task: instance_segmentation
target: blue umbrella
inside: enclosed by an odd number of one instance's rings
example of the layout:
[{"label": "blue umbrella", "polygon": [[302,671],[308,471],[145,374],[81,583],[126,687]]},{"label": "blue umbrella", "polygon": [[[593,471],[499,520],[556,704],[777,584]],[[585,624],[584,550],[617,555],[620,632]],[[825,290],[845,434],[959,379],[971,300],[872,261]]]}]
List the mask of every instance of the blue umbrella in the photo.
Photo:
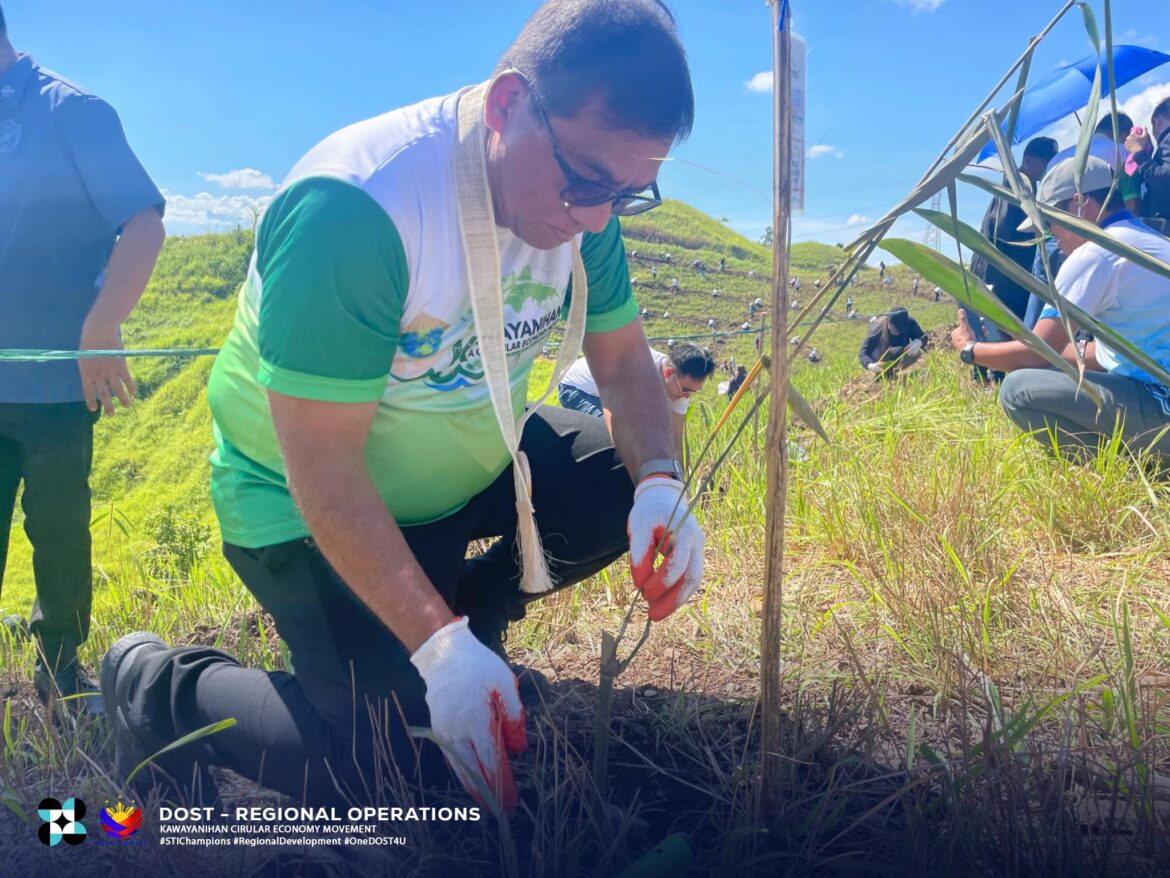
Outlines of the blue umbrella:
[{"label": "blue umbrella", "polygon": [[[1013,143],[1018,144],[1052,123],[1085,107],[1088,103],[1097,64],[1097,55],[1090,55],[1074,63],[1058,68],[1039,82],[1026,88],[1020,103],[1020,109]],[[1119,87],[1170,60],[1170,55],[1144,47],[1129,45],[1114,45],[1114,83]],[[997,152],[994,143],[990,141],[976,159],[980,161]],[[1106,70],[1102,67],[1102,98],[1109,95]]]}]

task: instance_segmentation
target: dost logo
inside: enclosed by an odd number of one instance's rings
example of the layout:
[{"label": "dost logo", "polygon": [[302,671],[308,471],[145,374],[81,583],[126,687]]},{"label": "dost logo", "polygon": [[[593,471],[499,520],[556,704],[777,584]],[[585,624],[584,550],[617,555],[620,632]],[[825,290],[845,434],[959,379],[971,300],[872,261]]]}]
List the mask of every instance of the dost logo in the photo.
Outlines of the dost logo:
[{"label": "dost logo", "polygon": [[127,839],[138,831],[142,822],[142,811],[132,803],[125,805],[119,800],[112,809],[107,801],[107,807],[101,808],[101,826],[106,835],[115,839]]},{"label": "dost logo", "polygon": [[67,845],[80,845],[86,838],[86,827],[80,822],[86,812],[86,806],[80,798],[69,797],[63,803],[54,798],[46,798],[41,801],[38,808],[38,814],[44,822],[38,829],[38,837],[42,843],[48,846],[54,846],[63,840]]}]

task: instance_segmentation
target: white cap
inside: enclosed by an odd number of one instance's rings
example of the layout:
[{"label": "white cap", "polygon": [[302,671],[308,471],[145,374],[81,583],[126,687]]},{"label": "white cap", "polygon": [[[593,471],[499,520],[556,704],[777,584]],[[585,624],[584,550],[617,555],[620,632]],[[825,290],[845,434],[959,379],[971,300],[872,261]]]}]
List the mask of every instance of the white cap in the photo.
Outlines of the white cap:
[{"label": "white cap", "polygon": [[[1041,182],[1037,194],[1037,200],[1042,204],[1051,207],[1068,200],[1078,193],[1075,177],[1076,158],[1069,158],[1048,169]],[[1080,192],[1085,193],[1111,188],[1113,181],[1113,171],[1107,162],[1098,157],[1090,155],[1085,166]],[[1019,231],[1033,231],[1035,227],[1029,217],[1017,227]]]}]

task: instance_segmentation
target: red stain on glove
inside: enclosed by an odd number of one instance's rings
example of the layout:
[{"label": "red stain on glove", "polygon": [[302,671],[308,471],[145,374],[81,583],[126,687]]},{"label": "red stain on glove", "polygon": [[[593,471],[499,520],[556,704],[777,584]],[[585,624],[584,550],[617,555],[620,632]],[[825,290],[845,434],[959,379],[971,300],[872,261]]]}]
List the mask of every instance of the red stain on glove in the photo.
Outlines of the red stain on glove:
[{"label": "red stain on glove", "polygon": [[[518,799],[509,757],[525,750],[527,745],[525,712],[522,707],[518,717],[509,719],[503,699],[498,690],[493,689],[489,694],[489,705],[491,716],[491,731],[496,757],[493,764],[485,765],[472,741],[471,746],[479,772],[504,812],[510,815],[514,812]],[[491,810],[475,789],[469,787],[468,791],[479,804],[486,809]]]},{"label": "red stain on glove", "polygon": [[[657,622],[666,618],[678,608],[678,600],[685,574],[680,574],[673,583],[666,583],[666,571],[670,555],[667,528],[661,526],[654,529],[650,547],[641,559],[636,559],[631,555],[631,570],[634,583],[647,602],[649,609],[648,613],[651,620]],[[661,562],[656,569],[654,563],[659,545],[665,549]]]}]

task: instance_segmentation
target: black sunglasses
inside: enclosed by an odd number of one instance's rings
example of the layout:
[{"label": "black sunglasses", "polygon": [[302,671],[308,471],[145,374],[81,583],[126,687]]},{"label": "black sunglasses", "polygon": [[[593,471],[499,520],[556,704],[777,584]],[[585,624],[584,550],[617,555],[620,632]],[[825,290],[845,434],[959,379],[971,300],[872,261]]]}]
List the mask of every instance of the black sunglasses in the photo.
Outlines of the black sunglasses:
[{"label": "black sunglasses", "polygon": [[529,86],[529,93],[533,106],[548,133],[553,154],[568,184],[561,190],[560,196],[567,206],[592,207],[607,203],[611,204],[612,214],[620,216],[631,216],[643,213],[662,205],[662,199],[655,180],[648,188],[636,191],[621,192],[577,174],[567,162],[560,150],[548,117],[534,89]]}]

